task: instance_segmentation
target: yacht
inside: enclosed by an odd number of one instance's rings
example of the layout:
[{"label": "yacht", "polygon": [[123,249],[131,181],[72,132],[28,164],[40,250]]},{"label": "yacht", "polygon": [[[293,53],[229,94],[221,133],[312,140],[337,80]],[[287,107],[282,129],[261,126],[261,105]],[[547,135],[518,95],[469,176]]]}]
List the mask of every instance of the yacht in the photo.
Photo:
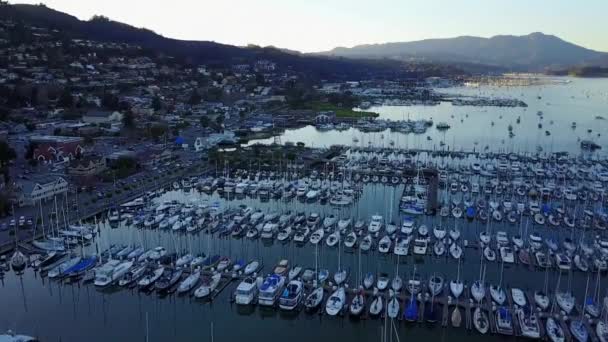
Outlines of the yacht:
[{"label": "yacht", "polygon": [[368,227],[368,232],[371,233],[377,233],[381,230],[383,222],[383,220],[382,216],[378,215],[372,215],[370,223]]},{"label": "yacht", "polygon": [[414,240],[413,253],[416,255],[426,255],[428,246],[428,239],[418,238]]},{"label": "yacht", "polygon": [[303,282],[296,280],[291,280],[287,285],[283,291],[279,299],[279,307],[284,310],[290,311],[297,307],[297,305],[301,302],[303,295]]},{"label": "yacht", "polygon": [[284,286],[285,281],[285,277],[281,276],[277,274],[271,274],[265,278],[259,290],[258,300],[258,304],[264,306],[270,306],[274,305]]},{"label": "yacht", "polygon": [[94,285],[100,287],[104,287],[114,283],[120,280],[129,270],[133,265],[132,261],[121,262],[118,260],[110,260],[105,264],[95,271],[95,276]]}]

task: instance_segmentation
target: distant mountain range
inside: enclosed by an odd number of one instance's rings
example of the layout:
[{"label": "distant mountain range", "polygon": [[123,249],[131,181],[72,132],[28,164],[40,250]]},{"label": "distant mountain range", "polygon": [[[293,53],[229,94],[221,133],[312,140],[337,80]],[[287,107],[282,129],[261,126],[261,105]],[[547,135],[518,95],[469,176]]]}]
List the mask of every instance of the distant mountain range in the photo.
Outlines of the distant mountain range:
[{"label": "distant mountain range", "polygon": [[254,46],[240,47],[208,41],[187,41],[167,38],[147,29],[138,28],[102,17],[98,17],[85,21],[43,5],[9,4],[0,2],[0,19],[6,19],[35,26],[56,29],[66,34],[67,37],[109,42],[118,42],[138,45],[158,53],[163,53],[193,64],[204,64],[217,67],[229,67],[235,64],[250,63],[263,59],[270,60],[278,64],[280,70],[288,69],[316,79],[344,79],[349,80],[370,77],[395,77],[438,76],[463,72],[450,66],[434,66],[414,69],[405,67],[404,61],[352,59],[339,57],[306,55],[273,47],[264,47]]},{"label": "distant mountain range", "polygon": [[450,63],[473,63],[499,67],[514,70],[526,70],[533,71],[582,65],[603,65],[608,63],[608,53],[591,50],[565,41],[555,36],[541,33],[534,33],[523,36],[500,35],[489,38],[466,36],[443,39],[429,39],[417,41],[366,45],[360,45],[350,48],[339,47],[330,51],[319,53],[320,55],[356,58],[371,58]]},{"label": "distant mountain range", "polygon": [[0,1],[0,18],[37,26],[60,30],[69,37],[102,41],[121,42],[139,45],[156,53],[162,53],[176,57],[188,63],[223,67],[265,59],[276,62],[280,69],[299,72],[308,77],[319,79],[345,79],[410,77],[447,76],[468,72],[473,73],[516,71],[526,71],[563,70],[571,67],[590,66],[608,66],[608,53],[590,50],[562,40],[554,36],[536,33],[524,36],[499,36],[484,38],[466,36],[446,39],[429,39],[420,41],[356,46],[352,48],[336,48],[331,51],[313,54],[305,54],[280,48],[252,46],[240,47],[208,41],[187,41],[168,38],[146,29],[132,26],[100,17],[85,21],[42,5],[8,4]]}]

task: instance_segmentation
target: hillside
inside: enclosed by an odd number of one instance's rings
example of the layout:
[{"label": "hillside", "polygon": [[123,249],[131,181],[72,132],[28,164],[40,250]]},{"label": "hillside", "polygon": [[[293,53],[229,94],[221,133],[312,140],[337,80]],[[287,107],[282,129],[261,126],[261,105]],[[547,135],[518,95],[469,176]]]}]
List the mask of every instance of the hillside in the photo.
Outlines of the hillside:
[{"label": "hillside", "polygon": [[314,56],[298,54],[272,47],[239,47],[208,41],[187,41],[168,38],[146,29],[137,28],[102,17],[98,17],[85,21],[65,13],[54,10],[43,5],[28,5],[20,4],[10,5],[3,3],[0,7],[0,19],[56,29],[66,33],[69,37],[101,41],[108,41],[135,44],[145,48],[177,57],[194,64],[204,64],[216,66],[228,66],[241,63],[251,63],[261,59],[267,59],[276,63],[281,68],[304,73],[310,77],[322,79],[354,79],[370,77],[411,77],[453,74],[462,73],[457,69],[449,67],[425,66],[409,67],[401,61],[385,60],[357,60],[324,56]]},{"label": "hillside", "polygon": [[354,58],[387,58],[399,60],[457,63],[461,62],[482,64],[506,68],[514,70],[539,70],[577,65],[588,65],[599,64],[601,59],[606,58],[608,54],[588,49],[565,41],[555,36],[538,33],[534,33],[524,36],[515,36],[505,35],[488,38],[465,36],[443,39],[430,39],[418,41],[367,45],[361,45],[350,48],[337,48],[320,54],[330,56],[338,56]]}]

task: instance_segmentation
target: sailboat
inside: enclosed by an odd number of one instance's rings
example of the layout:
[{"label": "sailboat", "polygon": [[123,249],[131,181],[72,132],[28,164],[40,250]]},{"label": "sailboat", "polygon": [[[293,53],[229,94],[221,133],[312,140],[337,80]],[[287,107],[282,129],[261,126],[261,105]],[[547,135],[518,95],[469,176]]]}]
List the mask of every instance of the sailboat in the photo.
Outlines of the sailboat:
[{"label": "sailboat", "polygon": [[556,321],[553,317],[549,317],[547,320],[546,325],[546,331],[549,338],[552,342],[564,342],[565,340],[565,336],[562,328],[560,324],[556,322]]},{"label": "sailboat", "polygon": [[378,295],[376,295],[373,300],[370,306],[369,311],[370,315],[375,316],[379,316],[383,309],[383,301],[382,296]]},{"label": "sailboat", "polygon": [[[18,243],[18,238],[17,225],[14,225],[15,246],[15,250],[10,260],[11,266],[14,272],[19,273],[17,272],[21,272],[26,268],[27,264],[27,259],[24,254],[20,251]],[[14,214],[14,206],[12,209]]]},{"label": "sailboat", "polygon": [[398,317],[400,305],[397,297],[395,293],[391,290],[390,293],[390,299],[387,305],[387,313],[389,317],[389,318],[394,319]]},{"label": "sailboat", "polygon": [[474,311],[473,318],[473,322],[475,327],[481,334],[485,334],[488,332],[489,328],[489,321],[487,316],[485,312],[479,307],[477,307]]},{"label": "sailboat", "polygon": [[357,316],[361,314],[362,311],[365,307],[365,298],[364,293],[363,291],[359,291],[353,298],[350,305],[349,310],[351,315]]},{"label": "sailboat", "polygon": [[307,297],[304,303],[305,306],[307,310],[311,311],[317,308],[321,303],[323,299],[324,295],[324,289],[322,286],[315,288]]},{"label": "sailboat", "polygon": [[462,317],[461,312],[458,306],[456,305],[451,315],[451,323],[453,327],[460,327],[461,323],[462,323]]},{"label": "sailboat", "polygon": [[464,286],[461,280],[460,279],[460,259],[458,259],[457,270],[457,279],[455,280],[450,281],[450,291],[456,300],[457,299],[458,299],[462,293],[464,288]]},{"label": "sailboat", "polygon": [[328,299],[326,305],[326,313],[331,316],[335,316],[341,311],[344,306],[345,298],[346,298],[345,291],[343,287],[339,287]]}]

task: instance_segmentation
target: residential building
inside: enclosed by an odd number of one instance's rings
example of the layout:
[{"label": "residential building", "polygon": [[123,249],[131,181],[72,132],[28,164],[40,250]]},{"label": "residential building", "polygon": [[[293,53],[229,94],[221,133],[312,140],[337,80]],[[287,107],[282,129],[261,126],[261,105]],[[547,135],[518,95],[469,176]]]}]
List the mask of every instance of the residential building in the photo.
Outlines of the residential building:
[{"label": "residential building", "polygon": [[70,160],[83,153],[84,153],[84,139],[81,137],[55,136],[44,136],[36,135],[30,137],[30,143],[36,145],[32,157],[40,162],[54,162]]},{"label": "residential building", "polygon": [[98,124],[107,124],[114,123],[122,121],[123,116],[120,112],[114,111],[115,112],[108,111],[92,110],[83,115],[82,119],[85,123]]},{"label": "residential building", "polygon": [[76,160],[72,160],[68,168],[68,173],[73,176],[79,177],[83,177],[97,175],[101,173],[107,169],[107,164],[105,158],[100,156],[89,156],[84,158]]}]

